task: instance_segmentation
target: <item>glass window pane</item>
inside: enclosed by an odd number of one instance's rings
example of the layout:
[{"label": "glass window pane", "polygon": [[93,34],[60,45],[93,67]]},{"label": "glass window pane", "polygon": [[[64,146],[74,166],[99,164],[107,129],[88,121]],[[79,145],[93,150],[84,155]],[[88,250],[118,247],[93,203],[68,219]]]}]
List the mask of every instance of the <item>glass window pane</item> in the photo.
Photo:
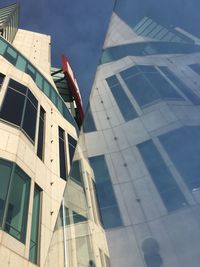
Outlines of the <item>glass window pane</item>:
[{"label": "glass window pane", "polygon": [[1,228],[4,212],[5,208],[5,204],[8,190],[12,168],[12,164],[11,163],[4,160],[0,160],[0,185],[1,183],[0,190],[0,226]]},{"label": "glass window pane", "polygon": [[127,85],[131,93],[141,107],[142,107],[156,101],[160,99],[161,97],[157,90],[153,87],[151,85],[145,78],[144,75],[137,75],[135,76],[125,80],[125,82]]},{"label": "glass window pane", "polygon": [[171,99],[180,100],[184,100],[180,95],[167,81],[160,73],[146,73],[145,75],[151,83],[157,90],[164,100],[165,99]]},{"label": "glass window pane", "polygon": [[65,144],[65,140],[63,139],[65,135],[65,134],[64,130],[60,127],[58,127],[59,133],[59,156],[60,172],[60,177],[66,180],[67,176],[66,161],[66,155]]},{"label": "glass window pane", "polygon": [[5,76],[4,74],[0,73],[0,85],[2,85],[4,80]]},{"label": "glass window pane", "polygon": [[[17,125],[20,126],[21,124],[22,115],[24,106],[25,96],[13,90],[8,88],[4,99],[2,107],[0,113],[0,117],[5,120],[12,123]],[[16,107],[13,109],[9,108],[11,107]]]},{"label": "glass window pane", "polygon": [[17,62],[16,63],[16,67],[22,71],[25,72],[27,62],[25,58],[24,58],[20,55],[18,55]]},{"label": "glass window pane", "polygon": [[37,109],[38,102],[36,98],[30,90],[28,90],[28,98]]},{"label": "glass window pane", "polygon": [[41,89],[43,89],[43,79],[41,75],[37,72],[36,73],[36,80],[35,81],[37,86]]},{"label": "glass window pane", "polygon": [[119,110],[120,110],[125,120],[128,121],[134,119],[138,116],[137,113],[134,108],[128,97],[125,93],[121,85],[118,82],[118,85],[112,87],[112,86],[109,81],[109,79],[106,79],[107,82],[118,106],[119,106]]},{"label": "glass window pane", "polygon": [[4,54],[4,56],[11,64],[15,65],[17,57],[17,52],[10,47],[9,46]]},{"label": "glass window pane", "polygon": [[96,127],[95,124],[91,111],[90,104],[87,109],[85,119],[84,117],[83,129],[84,133],[86,133],[96,131]]},{"label": "glass window pane", "polygon": [[9,85],[8,86],[24,94],[26,94],[27,88],[26,86],[12,79],[9,80]]},{"label": "glass window pane", "polygon": [[8,45],[1,39],[0,40],[0,54],[3,55]]},{"label": "glass window pane", "polygon": [[50,86],[45,80],[44,82],[44,90],[45,96],[46,94],[49,98],[50,94]]},{"label": "glass window pane", "polygon": [[78,184],[83,185],[83,181],[82,174],[80,168],[80,162],[78,161],[73,161],[72,168],[71,166],[70,176],[72,179],[73,180],[76,182],[78,182]]},{"label": "glass window pane", "polygon": [[166,207],[169,212],[180,208],[185,206],[187,202],[186,202],[185,198],[180,189],[168,167],[151,139],[147,141],[138,145],[137,146],[146,166],[151,176],[156,188]]},{"label": "glass window pane", "polygon": [[87,218],[84,216],[74,211],[73,212],[73,219],[74,223],[79,223],[87,221]]},{"label": "glass window pane", "polygon": [[28,64],[27,63],[26,73],[32,77],[33,81],[35,81],[35,69],[32,65]]},{"label": "glass window pane", "polygon": [[[135,66],[132,67],[127,69],[121,72],[120,73],[120,74],[124,80],[125,79],[135,75],[139,73],[140,69]],[[118,81],[116,78],[117,82],[118,84]]]},{"label": "glass window pane", "polygon": [[180,80],[166,67],[159,67],[162,72],[176,85],[189,100],[195,105],[200,105],[200,99],[195,93],[194,94],[190,88],[189,88]]},{"label": "glass window pane", "polygon": [[96,184],[96,188],[97,196],[99,204],[102,217],[103,224],[106,229],[120,226],[123,224],[118,206],[115,195],[110,176],[108,170],[106,162],[104,156],[96,156],[94,157],[90,157],[89,160],[94,172]]},{"label": "glass window pane", "polygon": [[45,117],[45,113],[46,113],[42,107],[40,109],[39,127],[38,139],[37,156],[42,160],[44,160],[44,140],[45,136],[44,133]]},{"label": "glass window pane", "polygon": [[11,189],[9,198],[7,215],[6,219],[5,230],[7,232],[14,237],[24,243],[25,241],[26,236],[27,220],[28,210],[29,200],[30,182],[30,178],[17,166],[16,165],[15,170],[11,184]]},{"label": "glass window pane", "polygon": [[199,162],[200,154],[200,126],[191,126],[189,127],[183,127],[170,132],[160,136],[159,139],[162,144],[166,150],[175,166],[184,180],[186,184],[191,191],[200,188],[200,166]]},{"label": "glass window pane", "polygon": [[70,161],[70,165],[73,159],[74,154],[77,142],[72,136],[68,134],[68,145],[69,151]]},{"label": "glass window pane", "polygon": [[114,207],[108,207],[101,209],[103,224],[105,229],[113,228],[117,227],[122,226],[122,222],[118,207],[116,206],[112,206]]},{"label": "glass window pane", "polygon": [[34,263],[37,264],[38,262],[38,251],[39,243],[38,245],[39,233],[39,227],[40,217],[39,219],[40,213],[40,201],[41,189],[36,185],[35,184],[34,193],[33,204],[32,215],[31,234],[30,243],[29,256],[29,260]]},{"label": "glass window pane", "polygon": [[37,108],[34,107],[32,103],[28,99],[26,103],[24,117],[22,127],[24,130],[33,141],[35,141],[35,132],[36,126],[37,112]]}]

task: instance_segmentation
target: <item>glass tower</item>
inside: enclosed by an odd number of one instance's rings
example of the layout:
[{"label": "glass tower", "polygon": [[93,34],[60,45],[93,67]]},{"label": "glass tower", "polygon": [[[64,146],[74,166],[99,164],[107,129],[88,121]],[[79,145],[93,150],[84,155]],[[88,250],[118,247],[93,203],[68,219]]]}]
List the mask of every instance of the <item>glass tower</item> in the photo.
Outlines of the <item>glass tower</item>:
[{"label": "glass tower", "polygon": [[[180,267],[199,267],[200,243],[200,154],[200,52],[199,39],[183,30],[158,23],[153,17],[140,18],[135,24],[130,20],[132,11],[127,3],[117,1],[110,23],[92,91],[83,129],[85,136],[85,150],[95,174],[97,195],[103,224],[106,234],[112,267],[128,267],[132,266],[143,267]],[[123,13],[120,11],[123,3]]]}]

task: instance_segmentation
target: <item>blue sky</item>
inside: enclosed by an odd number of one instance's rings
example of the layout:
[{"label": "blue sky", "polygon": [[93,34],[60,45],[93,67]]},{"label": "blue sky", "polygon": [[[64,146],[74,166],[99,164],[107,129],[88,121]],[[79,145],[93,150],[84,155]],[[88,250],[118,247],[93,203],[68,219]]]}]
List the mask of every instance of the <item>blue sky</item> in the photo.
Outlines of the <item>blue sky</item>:
[{"label": "blue sky", "polygon": [[[68,58],[78,81],[85,108],[89,96],[100,55],[101,50],[112,10],[114,1],[112,0],[61,0],[57,1],[53,0],[19,0],[20,6],[20,27],[25,29],[52,35],[52,65],[60,67],[61,55],[63,52]],[[0,7],[12,3],[16,0],[0,0]]]},{"label": "blue sky", "polygon": [[[99,61],[101,48],[104,40],[114,2],[114,0],[23,0],[19,0],[21,8],[20,12],[21,24],[21,28],[52,35],[52,65],[56,66],[60,66],[60,58],[62,53],[66,54],[74,71],[80,87],[85,107],[89,96],[97,65]],[[161,24],[176,25],[180,26],[193,33],[200,36],[200,17],[199,13],[200,9],[200,0],[117,0],[116,9],[123,18],[128,22],[137,23],[143,16],[148,15],[160,22]],[[0,4],[1,6],[13,3],[13,0],[1,0]]]}]

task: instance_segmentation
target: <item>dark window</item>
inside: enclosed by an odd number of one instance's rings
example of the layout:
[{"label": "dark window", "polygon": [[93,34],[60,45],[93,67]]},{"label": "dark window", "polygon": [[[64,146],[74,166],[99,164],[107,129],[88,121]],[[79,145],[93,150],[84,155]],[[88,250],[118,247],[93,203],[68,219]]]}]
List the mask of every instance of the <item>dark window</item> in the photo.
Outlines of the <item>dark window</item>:
[{"label": "dark window", "polygon": [[35,139],[35,134],[37,114],[37,110],[38,102],[30,90],[23,85],[13,80],[10,80],[9,84],[1,109],[0,114],[0,118],[16,125],[23,129],[31,139],[33,142]]},{"label": "dark window", "polygon": [[73,220],[75,224],[78,223],[87,221],[87,218],[84,216],[74,211],[73,212]]},{"label": "dark window", "polygon": [[120,213],[116,199],[108,170],[104,156],[96,156],[89,158],[89,159],[91,166],[93,169],[95,175],[96,187],[97,195],[100,207],[103,222],[104,228],[108,229],[111,228],[117,227],[122,225],[122,221]]},{"label": "dark window", "polygon": [[166,67],[159,67],[162,72],[175,84],[188,99],[195,105],[200,105],[200,98],[189,88],[180,80]]},{"label": "dark window", "polygon": [[181,191],[172,174],[168,168],[159,152],[151,139],[147,141],[138,145],[137,146],[146,166],[159,193],[168,211],[172,211],[182,207],[185,206],[186,202],[185,198]]},{"label": "dark window", "polygon": [[200,126],[187,126],[189,127],[184,127],[177,129],[165,134],[160,136],[159,139],[162,144],[169,155],[172,161],[182,177],[190,190],[195,190],[200,188],[200,166],[199,162],[200,154]]},{"label": "dark window", "polygon": [[45,119],[46,113],[42,107],[40,107],[40,111],[39,124],[38,141],[37,152],[37,156],[42,160],[44,160],[44,143],[45,137],[44,133],[45,129]]},{"label": "dark window", "polygon": [[[35,141],[35,132],[36,128],[37,112],[37,106],[34,106],[33,102],[31,102],[29,98],[28,98],[26,102],[24,114],[24,117],[22,127],[24,130],[33,141]],[[30,91],[28,92],[32,94]],[[35,98],[33,95],[32,96]],[[37,101],[36,98],[35,100]]]},{"label": "dark window", "polygon": [[67,178],[66,161],[66,157],[65,142],[65,131],[60,127],[58,127],[59,137],[59,156],[60,172],[60,177],[64,179],[65,181]]},{"label": "dark window", "polygon": [[0,87],[2,85],[4,80],[5,76],[4,74],[0,73]]},{"label": "dark window", "polygon": [[10,182],[10,178],[12,169],[12,164],[9,162],[4,160],[0,160],[0,185],[1,183],[0,190],[0,226],[2,225],[3,217],[5,209],[5,205],[8,191],[8,187]]},{"label": "dark window", "polygon": [[13,175],[11,179],[10,192],[8,202],[8,206],[5,225],[5,231],[20,241],[24,243],[24,241],[25,243],[28,212],[29,199],[30,183],[30,179],[22,170],[22,169],[15,165],[14,167],[14,171]]},{"label": "dark window", "polygon": [[25,99],[25,95],[21,94],[16,91],[11,89],[12,88],[8,88],[5,96],[1,110],[0,115],[1,118],[18,126],[22,125],[21,124],[23,111],[24,107]]},{"label": "dark window", "polygon": [[138,115],[128,97],[125,93],[122,87],[115,76],[112,76],[106,79],[106,80],[114,97],[117,104],[125,120],[128,121],[136,118]]},{"label": "dark window", "polygon": [[32,215],[31,234],[30,242],[29,255],[29,260],[34,263],[37,264],[38,262],[38,258],[39,240],[39,232],[40,214],[40,205],[41,193],[41,189],[36,185],[35,184],[34,193],[33,204]]},{"label": "dark window", "polygon": [[68,146],[69,150],[70,164],[72,163],[73,158],[76,147],[77,142],[72,136],[68,134]]},{"label": "dark window", "polygon": [[78,184],[83,185],[83,179],[82,174],[80,168],[80,163],[77,159],[77,161],[73,161],[72,166],[70,171],[70,175],[71,179],[78,183]]}]

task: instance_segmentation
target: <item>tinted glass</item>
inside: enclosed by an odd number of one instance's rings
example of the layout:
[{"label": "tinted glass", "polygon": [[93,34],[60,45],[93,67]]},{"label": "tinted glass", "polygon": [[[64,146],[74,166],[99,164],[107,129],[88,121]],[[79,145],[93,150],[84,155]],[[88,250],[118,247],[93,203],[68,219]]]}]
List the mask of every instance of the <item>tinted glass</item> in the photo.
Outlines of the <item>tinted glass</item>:
[{"label": "tinted glass", "polygon": [[5,76],[4,74],[0,73],[0,85],[3,83]]},{"label": "tinted glass", "polygon": [[125,120],[128,121],[134,119],[138,116],[137,113],[134,108],[128,97],[125,93],[122,87],[119,83],[115,86],[112,87],[112,86],[109,79],[106,79],[107,82],[118,106]]},{"label": "tinted glass", "polygon": [[146,166],[159,193],[168,211],[172,211],[185,206],[187,202],[186,202],[185,198],[175,180],[172,174],[168,168],[162,157],[154,144],[152,140],[150,140],[145,142],[138,145],[137,146],[143,159]]},{"label": "tinted glass", "polygon": [[33,204],[32,215],[31,234],[30,243],[29,256],[29,260],[32,262],[37,264],[38,260],[38,249],[39,243],[38,245],[39,233],[39,227],[40,217],[39,219],[40,213],[40,197],[41,191],[39,187],[35,185],[34,192]]},{"label": "tinted glass", "polygon": [[184,180],[189,189],[194,191],[200,187],[200,166],[199,162],[200,156],[200,126],[192,126],[190,127],[183,127],[173,131],[165,134],[159,137],[162,144],[166,150],[175,166]]},{"label": "tinted glass", "polygon": [[179,100],[177,99],[182,99],[182,98],[179,94],[173,87],[172,85],[168,83],[160,73],[147,73],[145,75],[154,87],[155,88],[157,89],[160,95],[161,95],[163,99],[174,99]]},{"label": "tinted glass", "polygon": [[87,218],[84,216],[74,211],[73,212],[73,219],[74,223],[79,223],[87,221]]},{"label": "tinted glass", "polygon": [[24,130],[33,141],[35,141],[35,134],[36,124],[37,114],[37,110],[29,100],[27,100],[25,108],[24,119],[23,118],[23,123],[22,127]]},{"label": "tinted glass", "polygon": [[65,142],[63,138],[64,138],[65,133],[63,129],[59,127],[58,130],[59,128],[59,156],[60,172],[60,177],[66,180],[67,176],[66,175],[66,155],[65,146]]},{"label": "tinted glass", "polygon": [[8,206],[8,210],[6,220],[5,230],[11,235],[17,239],[24,243],[25,241],[26,236],[27,218],[28,213],[29,197],[30,184],[30,180],[27,176],[20,168],[16,166],[15,171],[12,182],[11,190],[9,198]]},{"label": "tinted glass", "polygon": [[8,189],[12,168],[12,164],[4,160],[0,160],[0,184],[1,182],[0,191],[0,226],[1,228],[4,213],[5,211],[5,205]]},{"label": "tinted glass", "polygon": [[43,108],[41,106],[40,110],[39,127],[38,140],[37,155],[42,161],[44,158],[44,137],[45,139],[44,132],[45,116],[45,112]]},{"label": "tinted glass", "polygon": [[73,137],[68,134],[68,145],[69,149],[70,163],[72,162],[76,146],[77,142]]},{"label": "tinted glass", "polygon": [[80,168],[80,162],[78,161],[73,161],[73,162],[70,173],[71,178],[75,181],[82,185],[83,185],[83,180]]},{"label": "tinted glass", "polygon": [[[22,115],[24,106],[25,96],[16,92],[16,91],[9,89],[8,88],[3,102],[3,104],[0,113],[0,117],[5,120],[14,124],[20,126],[21,124]],[[15,107],[13,108],[10,107]]]},{"label": "tinted glass", "polygon": [[16,63],[16,67],[22,71],[25,72],[27,62],[25,58],[24,58],[20,55],[18,55],[17,62]]},{"label": "tinted glass", "polygon": [[100,208],[103,224],[106,229],[109,228],[117,227],[122,225],[122,221],[120,213],[114,192],[107,166],[105,160],[104,156],[95,156],[97,157],[93,157],[89,158],[90,163],[95,175],[96,186],[97,196],[100,207]]},{"label": "tinted glass", "polygon": [[125,82],[127,85],[131,93],[141,107],[150,104],[155,101],[160,99],[161,97],[159,93],[148,81],[144,76],[145,75],[137,75],[125,80]]},{"label": "tinted glass", "polygon": [[189,88],[180,80],[166,67],[159,67],[166,76],[176,85],[189,100],[195,105],[200,105],[200,99],[197,95],[193,93],[191,89]]},{"label": "tinted glass", "polygon": [[9,46],[4,54],[4,56],[11,64],[15,65],[16,63],[17,56],[17,52],[10,47]]},{"label": "tinted glass", "polygon": [[83,127],[83,131],[87,133],[87,132],[91,132],[96,131],[96,128],[92,113],[91,114],[91,109],[89,105],[84,119]]},{"label": "tinted glass", "polygon": [[12,79],[10,79],[9,82],[9,87],[10,87],[24,94],[26,94],[27,88],[27,87],[20,83]]}]

